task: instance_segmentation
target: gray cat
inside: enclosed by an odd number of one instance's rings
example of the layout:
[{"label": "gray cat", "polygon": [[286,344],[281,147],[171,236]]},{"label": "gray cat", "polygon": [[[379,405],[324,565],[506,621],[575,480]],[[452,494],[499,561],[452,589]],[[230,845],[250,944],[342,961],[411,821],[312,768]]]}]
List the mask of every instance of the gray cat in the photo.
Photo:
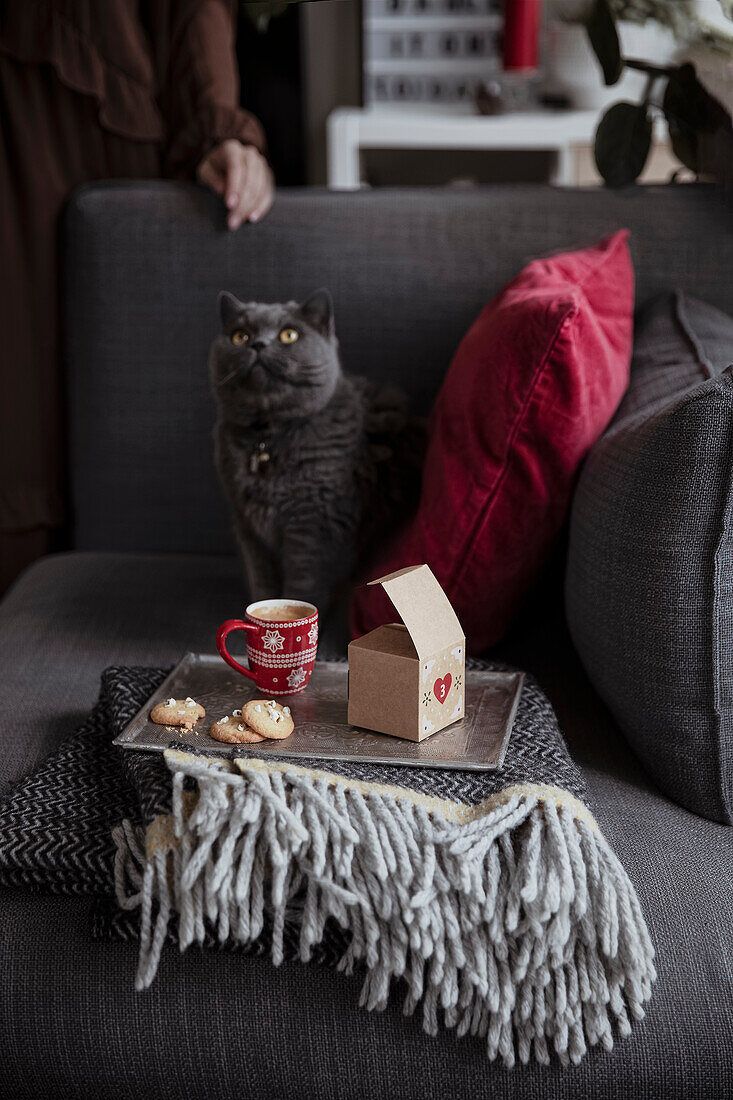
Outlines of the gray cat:
[{"label": "gray cat", "polygon": [[213,340],[209,361],[211,385],[219,408],[214,443],[217,468],[232,509],[251,600],[284,595],[312,602],[325,612],[339,584],[352,576],[358,560],[357,548],[371,544],[377,532],[386,537],[400,520],[408,517],[416,502],[424,440],[424,423],[407,414],[405,399],[392,391],[380,390],[342,372],[330,294],[320,289],[303,302],[278,304],[244,303],[225,291],[219,297],[222,333]]}]

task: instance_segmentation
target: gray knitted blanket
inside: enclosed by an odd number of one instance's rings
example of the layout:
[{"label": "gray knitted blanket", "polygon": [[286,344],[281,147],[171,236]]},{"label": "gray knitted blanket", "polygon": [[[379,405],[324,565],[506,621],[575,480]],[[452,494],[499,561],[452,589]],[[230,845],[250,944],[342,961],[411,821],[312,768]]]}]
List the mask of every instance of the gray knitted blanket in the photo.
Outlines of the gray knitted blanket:
[{"label": "gray knitted blanket", "polygon": [[165,669],[113,668],[105,671],[98,703],[84,726],[0,807],[0,885],[85,894],[95,898],[94,933],[139,940],[138,990],[152,984],[166,941],[270,953],[275,965],[286,958],[315,959],[363,975],[362,1005],[383,1008],[401,978],[407,1013],[421,1006],[424,1029],[433,1034],[440,1025],[483,1037],[490,1059],[549,1062],[553,1050],[562,1062],[576,1062],[596,1043],[608,1049],[644,1012],[654,978],[653,949],[634,888],[587,807],[582,778],[569,756],[550,704],[533,679],[527,677],[504,767],[498,772],[477,773],[305,761],[297,765],[274,756],[210,758],[173,745],[163,756],[118,750],[110,742],[162,681]]}]

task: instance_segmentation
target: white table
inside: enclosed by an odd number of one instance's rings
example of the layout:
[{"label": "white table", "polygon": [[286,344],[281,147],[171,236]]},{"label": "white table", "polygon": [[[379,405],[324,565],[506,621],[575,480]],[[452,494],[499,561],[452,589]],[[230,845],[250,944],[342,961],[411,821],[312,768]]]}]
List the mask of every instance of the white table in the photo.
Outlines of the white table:
[{"label": "white table", "polygon": [[329,115],[327,126],[328,163],[328,186],[335,189],[355,189],[361,186],[360,150],[369,148],[396,149],[538,150],[554,153],[550,182],[559,186],[572,186],[576,182],[573,145],[591,145],[599,117],[599,111],[561,111],[539,110],[529,113],[511,113],[495,116],[482,116],[472,113],[393,108],[338,108]]}]

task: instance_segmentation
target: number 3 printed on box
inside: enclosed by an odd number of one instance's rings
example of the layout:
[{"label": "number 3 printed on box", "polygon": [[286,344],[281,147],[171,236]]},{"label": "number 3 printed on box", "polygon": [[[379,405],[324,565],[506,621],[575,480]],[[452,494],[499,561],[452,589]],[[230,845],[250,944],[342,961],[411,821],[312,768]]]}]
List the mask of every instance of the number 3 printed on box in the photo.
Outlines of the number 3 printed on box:
[{"label": "number 3 printed on box", "polygon": [[450,673],[448,673],[441,679],[439,678],[435,680],[433,687],[433,692],[438,702],[443,704],[449,692],[452,681],[452,677]]}]

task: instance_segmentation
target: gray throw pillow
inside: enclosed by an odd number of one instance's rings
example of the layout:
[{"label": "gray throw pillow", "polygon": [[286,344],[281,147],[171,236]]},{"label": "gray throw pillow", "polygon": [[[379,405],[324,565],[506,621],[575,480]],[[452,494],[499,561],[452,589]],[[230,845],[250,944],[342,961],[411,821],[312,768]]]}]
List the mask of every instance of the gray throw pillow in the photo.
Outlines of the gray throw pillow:
[{"label": "gray throw pillow", "polygon": [[733,368],[733,318],[679,293],[653,299],[637,315],[630,387],[611,426],[590,453],[580,477],[572,511],[566,583],[566,610],[572,637],[589,676],[655,781],[669,797],[711,820],[733,824]]}]

